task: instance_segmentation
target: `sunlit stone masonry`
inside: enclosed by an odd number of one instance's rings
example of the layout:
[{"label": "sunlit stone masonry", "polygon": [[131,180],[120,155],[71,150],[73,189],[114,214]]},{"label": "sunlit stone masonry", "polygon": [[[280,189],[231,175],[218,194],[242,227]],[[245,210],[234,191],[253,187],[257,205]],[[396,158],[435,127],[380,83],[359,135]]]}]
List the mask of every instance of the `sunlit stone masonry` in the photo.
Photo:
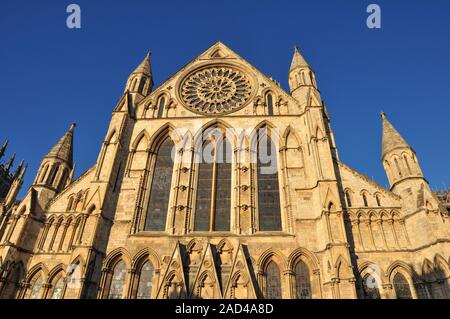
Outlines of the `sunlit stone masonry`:
[{"label": "sunlit stone masonry", "polygon": [[32,184],[21,201],[10,199],[2,202],[0,224],[0,297],[5,298],[128,298],[132,299],[199,298],[449,298],[450,219],[447,209],[430,189],[415,152],[382,113],[383,128],[381,160],[391,187],[386,189],[340,161],[327,109],[321,98],[314,72],[296,47],[288,75],[290,93],[219,41],[190,62],[158,87],[154,89],[149,53],[127,80],[124,92],[116,106],[111,106],[110,124],[92,167],[75,179],[73,157],[74,123],[43,159]]}]

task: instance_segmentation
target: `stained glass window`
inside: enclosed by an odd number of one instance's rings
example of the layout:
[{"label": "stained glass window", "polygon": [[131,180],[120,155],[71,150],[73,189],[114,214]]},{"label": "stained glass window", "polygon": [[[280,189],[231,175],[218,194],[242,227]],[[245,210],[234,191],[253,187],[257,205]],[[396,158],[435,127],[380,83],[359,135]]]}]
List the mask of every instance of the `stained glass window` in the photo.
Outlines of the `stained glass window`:
[{"label": "stained glass window", "polygon": [[123,297],[123,293],[125,282],[126,272],[126,268],[125,264],[122,260],[118,262],[114,268],[111,280],[110,289],[108,297],[108,299],[122,299]]},{"label": "stained glass window", "polygon": [[29,299],[39,299],[41,296],[41,291],[43,283],[42,277],[40,275],[34,282],[31,289],[29,297]]},{"label": "stained glass window", "polygon": [[295,273],[296,289],[297,299],[310,299],[312,298],[310,278],[310,274],[308,266],[302,261],[299,261],[296,265],[295,269]]},{"label": "stained glass window", "polygon": [[217,147],[216,170],[215,195],[215,204],[214,230],[217,231],[230,231],[231,191],[231,146],[227,139],[221,141]]},{"label": "stained glass window", "polygon": [[378,283],[375,278],[371,275],[367,274],[363,279],[362,285],[365,299],[381,299],[379,291]]},{"label": "stained glass window", "polygon": [[282,229],[281,224],[281,216],[279,191],[278,170],[276,148],[273,142],[267,134],[259,132],[260,138],[258,139],[257,162],[258,209],[259,211],[259,227],[261,231],[279,231]]},{"label": "stained glass window", "polygon": [[405,277],[400,273],[398,273],[394,276],[393,283],[394,287],[397,298],[398,299],[412,299],[412,296],[409,284]]},{"label": "stained glass window", "polygon": [[141,269],[141,274],[140,272],[138,287],[137,295],[137,299],[150,299],[153,285],[152,280],[153,280],[154,270],[152,263],[150,261],[146,261],[143,265]]},{"label": "stained glass window", "polygon": [[149,203],[146,222],[145,226],[145,230],[154,231],[164,231],[166,226],[166,221],[169,203],[169,199],[171,188],[171,183],[174,163],[171,155],[174,145],[171,139],[167,138],[163,143],[158,151],[154,170]]},{"label": "stained glass window", "polygon": [[56,283],[53,289],[52,296],[51,294],[51,299],[62,299],[62,297],[64,286],[64,281],[63,277],[60,277],[58,281]]},{"label": "stained glass window", "polygon": [[275,262],[271,261],[270,261],[266,269],[266,299],[281,299],[281,281],[280,272]]},{"label": "stained glass window", "polygon": [[198,167],[197,195],[194,228],[197,231],[230,231],[231,189],[231,146],[227,139],[218,138],[216,142],[209,140],[205,142],[201,153],[202,157]]},{"label": "stained glass window", "polygon": [[211,199],[212,184],[214,165],[214,158],[215,152],[213,144],[211,141],[206,141],[204,144],[202,149],[200,162],[198,166],[198,175],[197,188],[196,203],[195,218],[194,229],[197,231],[210,231]]}]

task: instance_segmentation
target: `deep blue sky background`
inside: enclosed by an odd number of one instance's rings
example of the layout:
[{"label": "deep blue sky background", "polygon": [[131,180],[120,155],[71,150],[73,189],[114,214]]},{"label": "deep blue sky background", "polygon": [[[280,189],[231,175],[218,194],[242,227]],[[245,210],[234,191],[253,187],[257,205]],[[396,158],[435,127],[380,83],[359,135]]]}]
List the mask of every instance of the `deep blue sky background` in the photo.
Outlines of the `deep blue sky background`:
[{"label": "deep blue sky background", "polygon": [[[285,1],[280,0],[238,1],[148,1],[138,0],[116,1],[9,1],[1,0],[0,6],[0,141],[11,140],[7,156],[14,152],[30,164],[22,195],[32,181],[42,158],[75,120],[78,124],[75,135],[76,177],[95,163],[110,119],[111,112],[121,95],[128,76],[150,49],[156,86],[215,42],[221,40],[264,73],[275,78],[288,91],[287,76],[294,44],[298,44],[303,54],[316,72],[319,87],[328,106],[341,160],[385,186],[387,181],[380,162],[381,136],[380,110],[384,110],[398,130],[416,150],[423,169],[433,188],[450,187],[449,159],[450,79],[450,0],[418,1],[381,0]],[[366,27],[366,6],[371,3],[380,4],[382,11],[382,30],[371,30]],[[71,3],[80,4],[82,11],[82,30],[66,29],[66,6]]]}]

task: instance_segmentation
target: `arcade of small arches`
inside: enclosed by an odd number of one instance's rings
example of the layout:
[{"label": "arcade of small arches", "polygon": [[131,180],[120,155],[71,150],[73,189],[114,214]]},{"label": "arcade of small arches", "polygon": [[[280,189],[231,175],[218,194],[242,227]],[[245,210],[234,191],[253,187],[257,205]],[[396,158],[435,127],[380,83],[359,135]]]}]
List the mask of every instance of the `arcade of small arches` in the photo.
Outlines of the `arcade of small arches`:
[{"label": "arcade of small arches", "polygon": [[[136,115],[141,119],[157,119],[175,117],[178,104],[175,98],[171,96],[169,92],[165,90],[161,90],[160,92],[156,92],[147,98],[143,100],[142,104],[143,104],[142,112]],[[291,114],[288,103],[288,97],[284,96],[281,94],[277,94],[269,88],[267,88],[262,91],[260,95],[256,96],[253,103],[253,115],[266,116],[287,115]],[[208,112],[203,115],[209,116]]]},{"label": "arcade of small arches", "polygon": [[376,209],[359,209],[355,211],[349,211],[349,222],[351,225],[356,250],[361,251],[383,250],[398,249],[408,247],[410,244],[409,236],[406,229],[405,222],[397,210]]},{"label": "arcade of small arches", "polygon": [[[233,299],[238,298],[291,299],[323,299],[323,285],[332,285],[334,296],[345,298],[346,285],[353,284],[354,279],[347,262],[340,257],[332,269],[333,277],[330,282],[323,282],[319,263],[314,254],[303,249],[296,249],[287,259],[281,252],[270,249],[261,254],[257,262],[248,258],[249,270],[255,272],[255,283],[249,278],[254,277],[246,273],[241,261],[237,263],[236,271],[230,272],[230,268],[219,266],[199,274],[197,282],[186,289],[185,284],[189,286],[183,278],[190,276],[179,271],[165,271],[168,261],[161,258],[154,250],[147,248],[140,251],[132,258],[126,250],[121,248],[113,251],[105,259],[97,298],[106,299],[150,299],[203,298],[208,297]],[[449,264],[441,255],[436,255],[433,262],[425,258],[420,274],[405,263],[398,261],[394,262],[385,270],[370,262],[365,262],[359,267],[357,285],[358,294],[364,299],[446,299],[450,297],[450,281]],[[18,263],[9,266],[1,273],[1,279],[4,284],[1,293],[3,297],[26,299],[62,299],[72,283],[79,279],[66,272],[66,267],[61,264],[55,267],[50,271],[41,263],[34,266],[25,275],[23,265]],[[206,289],[214,286],[219,292],[217,295],[208,294]],[[214,278],[228,278],[229,282],[217,283]],[[82,260],[78,257],[72,264],[82,267]],[[224,247],[226,254],[233,254],[232,246]],[[215,263],[219,265],[223,257],[219,255]],[[253,286],[255,294],[249,293],[249,286]],[[216,270],[217,276],[211,275]]]}]

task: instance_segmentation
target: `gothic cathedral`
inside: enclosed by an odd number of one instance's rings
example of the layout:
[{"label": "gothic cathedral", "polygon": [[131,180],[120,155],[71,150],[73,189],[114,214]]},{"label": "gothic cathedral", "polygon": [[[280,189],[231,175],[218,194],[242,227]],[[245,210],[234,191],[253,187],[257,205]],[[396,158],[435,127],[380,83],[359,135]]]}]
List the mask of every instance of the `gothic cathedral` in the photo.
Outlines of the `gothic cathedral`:
[{"label": "gothic cathedral", "polygon": [[384,188],[340,161],[327,109],[321,98],[314,72],[296,47],[288,75],[290,94],[282,89],[279,83],[266,76],[219,41],[154,89],[150,53],[129,77],[123,94],[112,112],[109,126],[95,164],[74,180],[73,145],[74,123],[44,158],[31,186],[22,200],[14,201],[17,191],[1,202],[0,231],[0,294],[1,298],[52,299],[101,298],[105,299],[224,298],[283,298],[287,299],[340,298],[450,298],[450,218],[445,204],[431,190],[422,172],[416,153],[382,113],[382,161],[391,189]]}]

